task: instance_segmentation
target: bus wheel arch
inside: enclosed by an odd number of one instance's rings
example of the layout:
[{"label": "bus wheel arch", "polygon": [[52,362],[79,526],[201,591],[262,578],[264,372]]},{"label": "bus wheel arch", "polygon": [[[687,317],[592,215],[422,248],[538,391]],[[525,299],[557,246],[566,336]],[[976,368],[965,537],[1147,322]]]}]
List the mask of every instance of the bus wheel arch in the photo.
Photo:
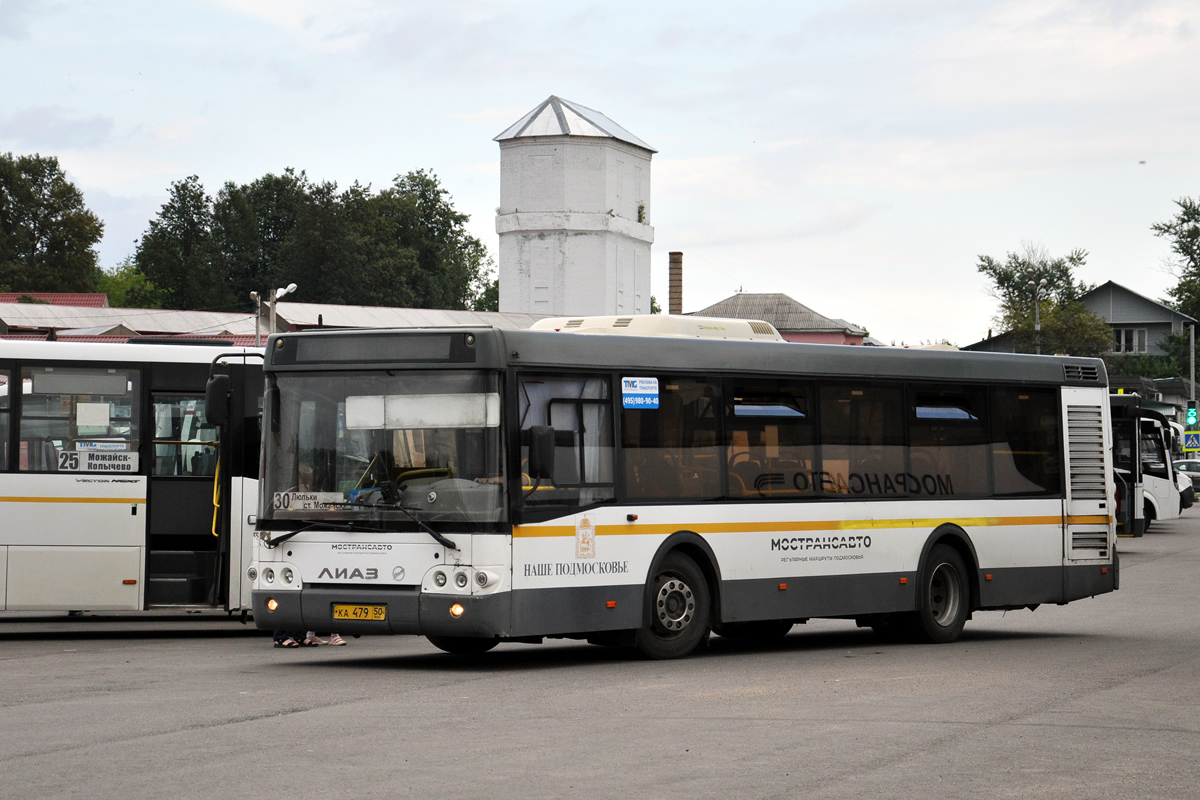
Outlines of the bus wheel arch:
[{"label": "bus wheel arch", "polygon": [[677,532],[663,542],[656,552],[646,576],[643,605],[643,627],[636,632],[636,644],[643,654],[656,659],[668,659],[686,656],[706,640],[719,608],[719,572],[713,552],[702,538],[691,532]]},{"label": "bus wheel arch", "polygon": [[981,607],[981,598],[979,580],[979,558],[969,535],[958,525],[951,523],[944,523],[936,528],[927,539],[922,549],[917,576],[922,575],[928,563],[929,558],[934,547],[940,544],[950,546],[958,552],[966,568],[969,588],[968,619],[970,619],[972,611]]},{"label": "bus wheel arch", "polygon": [[941,526],[930,536],[923,553],[917,578],[917,607],[910,617],[909,628],[915,640],[933,643],[947,643],[955,641],[978,602],[978,560],[969,538],[959,526],[947,524]]}]

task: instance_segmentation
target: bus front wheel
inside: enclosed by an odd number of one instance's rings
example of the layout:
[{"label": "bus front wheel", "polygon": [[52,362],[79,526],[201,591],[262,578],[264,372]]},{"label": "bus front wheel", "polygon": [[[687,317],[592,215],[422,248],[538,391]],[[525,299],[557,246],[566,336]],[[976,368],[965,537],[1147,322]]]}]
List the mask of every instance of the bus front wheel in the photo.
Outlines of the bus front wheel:
[{"label": "bus front wheel", "polygon": [[949,643],[958,639],[969,613],[970,590],[966,567],[960,554],[953,548],[940,543],[931,549],[919,586],[919,607],[915,613],[914,630],[920,640],[932,643]]},{"label": "bus front wheel", "polygon": [[426,635],[427,640],[436,647],[448,653],[459,655],[478,655],[490,651],[500,642],[496,639],[469,637],[450,637],[431,635]]},{"label": "bus front wheel", "polygon": [[674,550],[666,555],[650,583],[651,605],[651,625],[636,632],[636,646],[645,656],[655,659],[671,659],[683,657],[691,653],[708,636],[710,623],[710,593],[705,575],[692,559]]}]

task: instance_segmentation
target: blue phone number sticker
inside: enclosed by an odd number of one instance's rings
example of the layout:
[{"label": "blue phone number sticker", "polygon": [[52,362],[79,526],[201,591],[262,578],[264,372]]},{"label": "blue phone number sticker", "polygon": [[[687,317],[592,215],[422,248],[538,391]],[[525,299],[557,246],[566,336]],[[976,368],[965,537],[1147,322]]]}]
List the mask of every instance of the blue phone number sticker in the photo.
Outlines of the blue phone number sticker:
[{"label": "blue phone number sticker", "polygon": [[658,379],[653,377],[623,377],[621,381],[622,385],[622,403],[624,409],[659,409],[659,390]]}]

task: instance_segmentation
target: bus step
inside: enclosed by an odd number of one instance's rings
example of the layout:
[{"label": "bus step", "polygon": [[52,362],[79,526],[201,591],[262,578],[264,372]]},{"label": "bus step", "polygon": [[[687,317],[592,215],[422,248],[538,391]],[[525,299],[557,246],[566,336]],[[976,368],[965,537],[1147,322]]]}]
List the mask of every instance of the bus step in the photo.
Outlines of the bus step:
[{"label": "bus step", "polygon": [[147,580],[146,591],[146,602],[147,606],[178,605],[203,605],[208,603],[211,586],[211,580],[203,577],[152,577]]},{"label": "bus step", "polygon": [[152,550],[149,554],[147,565],[147,574],[150,579],[159,578],[211,578],[215,570],[215,553],[211,551],[156,551]]}]

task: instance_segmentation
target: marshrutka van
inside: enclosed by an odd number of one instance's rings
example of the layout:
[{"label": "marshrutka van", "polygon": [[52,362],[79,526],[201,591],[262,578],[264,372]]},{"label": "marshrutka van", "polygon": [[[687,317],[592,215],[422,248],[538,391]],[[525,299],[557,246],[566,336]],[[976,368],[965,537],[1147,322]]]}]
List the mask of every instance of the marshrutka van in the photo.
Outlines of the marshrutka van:
[{"label": "marshrutka van", "polygon": [[1117,589],[1110,412],[1104,363],[1096,359],[787,343],[765,322],[687,317],[545,319],[531,330],[460,327],[435,329],[314,331],[271,335],[266,348],[261,493],[254,557],[247,570],[256,624],[262,629],[335,630],[344,634],[415,634],[452,653],[482,653],[501,643],[563,638],[639,648],[649,658],[685,657],[711,635],[774,638],[813,617],[847,619],[889,638],[951,643],[974,613],[1061,604]]}]

